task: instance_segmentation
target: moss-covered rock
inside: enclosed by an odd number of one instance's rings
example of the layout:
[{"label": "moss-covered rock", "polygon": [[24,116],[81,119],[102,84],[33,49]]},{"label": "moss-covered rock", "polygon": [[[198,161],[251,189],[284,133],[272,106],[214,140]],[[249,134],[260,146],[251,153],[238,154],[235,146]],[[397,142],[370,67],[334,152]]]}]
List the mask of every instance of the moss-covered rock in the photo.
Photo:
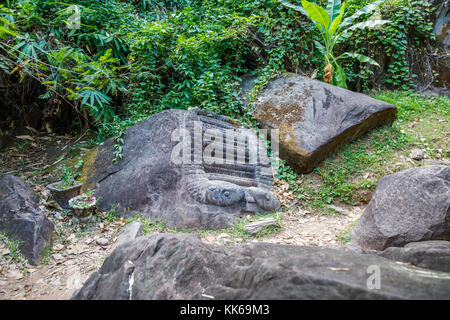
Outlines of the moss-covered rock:
[{"label": "moss-covered rock", "polygon": [[344,144],[357,138],[372,128],[382,124],[391,122],[395,119],[397,112],[396,106],[376,100],[365,95],[340,88],[318,81],[292,74],[286,76],[282,76],[272,81],[257,99],[253,113],[257,120],[267,129],[279,129],[279,144],[280,156],[284,159],[299,173],[309,172],[332,151]]}]

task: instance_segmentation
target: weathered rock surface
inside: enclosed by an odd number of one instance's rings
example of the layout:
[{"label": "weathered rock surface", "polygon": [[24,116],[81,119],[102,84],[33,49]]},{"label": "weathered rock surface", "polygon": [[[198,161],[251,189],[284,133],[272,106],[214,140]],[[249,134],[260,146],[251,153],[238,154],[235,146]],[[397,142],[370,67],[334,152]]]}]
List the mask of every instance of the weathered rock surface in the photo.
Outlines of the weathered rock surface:
[{"label": "weathered rock surface", "polygon": [[30,264],[37,264],[40,259],[42,250],[51,242],[51,237],[54,230],[54,225],[38,208],[38,200],[33,191],[27,184],[17,177],[9,175],[0,176],[0,232],[6,233],[9,238],[14,241],[20,241],[21,243],[19,247],[22,253],[28,260]]},{"label": "weathered rock surface", "polygon": [[449,25],[450,19],[450,0],[430,0],[429,2],[431,3],[434,10],[434,15],[432,16],[432,20],[434,24],[433,28],[433,32],[436,36],[436,40],[442,44],[445,49],[449,49],[450,45],[450,29]]},{"label": "weathered rock surface", "polygon": [[411,159],[419,161],[424,159],[425,155],[425,154],[423,149],[413,149],[410,154],[410,157]]},{"label": "weathered rock surface", "polygon": [[[431,66],[434,73],[437,73],[436,80],[432,87],[431,86],[432,91],[436,92],[440,95],[450,96],[450,56],[448,52],[450,45],[450,29],[449,25],[450,19],[450,0],[430,0],[433,11],[431,18],[433,25],[433,32],[435,35],[435,41],[433,41],[433,47],[434,55],[432,58]],[[443,88],[433,88],[434,84]],[[418,74],[420,78],[420,73],[418,73]]]},{"label": "weathered rock surface", "polygon": [[121,234],[113,246],[114,248],[128,241],[135,239],[142,230],[143,227],[141,222],[136,221],[132,221],[125,226]]},{"label": "weathered rock surface", "polygon": [[242,102],[244,106],[247,106],[249,101],[247,96],[254,87],[256,81],[258,77],[252,74],[245,74],[241,79],[240,88],[240,93],[239,95]]},{"label": "weathered rock surface", "polygon": [[321,246],[321,248],[325,248],[337,250],[346,252],[350,252],[355,253],[362,254],[366,253],[365,250],[358,246],[350,244],[347,244],[343,245],[333,245]]},{"label": "weathered rock surface", "polygon": [[270,82],[255,103],[254,115],[265,129],[278,128],[280,135],[280,156],[284,159],[298,172],[302,173],[310,171],[331,152],[340,146],[360,136],[369,130],[379,125],[393,121],[396,117],[397,109],[392,105],[369,97],[363,94],[357,93],[304,77],[292,74],[287,76],[282,76]]},{"label": "weathered rock surface", "polygon": [[418,267],[440,271],[446,272],[450,273],[450,241],[429,240],[431,241],[414,242],[410,243],[401,248],[397,247],[390,247],[378,254],[384,257],[393,260],[412,264]]},{"label": "weathered rock surface", "polygon": [[366,249],[384,250],[385,248],[403,246],[410,242],[439,239],[450,239],[450,166],[425,166],[402,171],[382,178],[378,184],[371,200],[360,219],[350,233],[352,242]]},{"label": "weathered rock surface", "polygon": [[103,247],[103,246],[107,246],[109,244],[109,240],[105,238],[101,237],[101,238],[96,239],[96,244]]},{"label": "weathered rock surface", "polygon": [[[375,255],[367,255],[315,247],[307,247],[261,243],[242,246],[213,246],[202,242],[194,235],[154,234],[130,241],[115,249],[99,270],[91,275],[82,288],[75,293],[72,299],[207,299],[211,297],[217,299],[450,299],[450,274],[405,266]],[[368,267],[376,265],[380,268],[380,289],[368,289]]]},{"label": "weathered rock surface", "polygon": [[[123,159],[113,164],[115,140],[111,139],[101,145],[85,159],[83,170],[84,188],[95,188],[100,199],[98,205],[100,209],[105,211],[118,204],[118,212],[125,216],[140,213],[151,219],[165,221],[168,225],[183,228],[229,228],[240,215],[275,210],[280,204],[276,196],[268,192],[272,186],[273,175],[266,148],[262,149],[254,133],[242,128],[232,119],[196,109],[186,111],[182,110],[170,110],[164,111],[127,129],[124,134]],[[213,150],[210,157],[205,157],[206,151]]]}]

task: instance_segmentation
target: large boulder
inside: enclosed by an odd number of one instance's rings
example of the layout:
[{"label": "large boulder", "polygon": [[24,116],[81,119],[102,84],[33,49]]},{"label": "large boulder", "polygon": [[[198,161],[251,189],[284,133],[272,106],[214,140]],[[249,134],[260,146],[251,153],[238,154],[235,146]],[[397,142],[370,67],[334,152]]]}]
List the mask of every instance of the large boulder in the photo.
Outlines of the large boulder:
[{"label": "large boulder", "polygon": [[43,249],[50,244],[52,235],[54,230],[54,224],[38,209],[38,200],[33,191],[28,185],[19,178],[11,175],[5,175],[0,178],[0,232],[5,233],[12,241],[20,241],[20,247],[21,252],[28,260],[30,264],[37,264],[40,260]]},{"label": "large boulder", "polygon": [[382,256],[396,261],[408,263],[418,267],[440,271],[446,272],[450,273],[450,241],[431,240],[427,241],[409,243],[403,247],[390,247],[379,253]]},{"label": "large boulder", "polygon": [[450,45],[450,29],[449,25],[450,19],[450,0],[428,0],[431,4],[434,11],[433,15],[432,15],[431,19],[433,23],[433,32],[436,37],[436,41],[438,41],[445,49],[449,49]]},{"label": "large boulder", "polygon": [[378,184],[370,202],[350,234],[352,242],[366,249],[383,250],[388,247],[403,246],[408,243],[426,240],[441,239],[446,240],[450,239],[450,167],[437,165],[414,168],[383,177]]},{"label": "large boulder", "polygon": [[269,191],[272,186],[273,172],[265,147],[252,131],[241,128],[238,123],[229,118],[197,109],[187,110],[170,110],[164,111],[131,127],[123,133],[123,158],[114,163],[116,141],[111,138],[85,157],[83,169],[84,188],[95,188],[100,199],[98,205],[100,209],[105,211],[117,205],[119,213],[126,216],[140,213],[151,219],[163,221],[170,226],[184,228],[210,228],[214,229],[230,227],[239,216],[243,215],[274,210],[280,206],[279,200]]},{"label": "large boulder", "polygon": [[[368,255],[316,247],[307,247],[262,243],[239,246],[215,246],[204,243],[194,235],[154,234],[127,242],[114,250],[98,271],[92,274],[83,286],[74,295],[72,299],[201,299],[380,299],[450,299],[450,273],[436,272],[405,266],[375,255]],[[379,283],[375,279],[379,274]]]},{"label": "large boulder", "polygon": [[255,103],[254,115],[265,129],[279,129],[279,140],[280,156],[284,159],[299,173],[309,172],[331,152],[340,146],[360,136],[369,130],[379,125],[391,122],[395,119],[397,112],[396,106],[376,100],[365,95],[340,88],[301,76],[292,74],[286,76],[282,76],[270,82]]},{"label": "large boulder", "polygon": [[[432,4],[433,12],[431,19],[433,23],[433,32],[435,35],[435,41],[433,41],[433,49],[434,53],[431,57],[431,66],[436,76],[436,83],[432,84],[443,88],[431,88],[431,91],[437,92],[441,95],[450,95],[450,56],[448,52],[450,44],[450,29],[449,25],[450,19],[450,0],[430,0],[429,2]],[[420,73],[418,73],[419,77]]]}]

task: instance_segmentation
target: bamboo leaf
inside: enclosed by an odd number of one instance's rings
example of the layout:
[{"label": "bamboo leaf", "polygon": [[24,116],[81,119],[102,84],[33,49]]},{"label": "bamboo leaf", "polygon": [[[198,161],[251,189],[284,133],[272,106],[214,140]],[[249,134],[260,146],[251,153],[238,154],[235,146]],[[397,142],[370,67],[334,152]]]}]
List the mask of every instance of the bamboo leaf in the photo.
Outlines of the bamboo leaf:
[{"label": "bamboo leaf", "polygon": [[13,36],[17,36],[17,33],[15,31],[8,29],[10,28],[5,28],[4,26],[0,26],[0,36],[3,36],[3,34],[8,34]]}]

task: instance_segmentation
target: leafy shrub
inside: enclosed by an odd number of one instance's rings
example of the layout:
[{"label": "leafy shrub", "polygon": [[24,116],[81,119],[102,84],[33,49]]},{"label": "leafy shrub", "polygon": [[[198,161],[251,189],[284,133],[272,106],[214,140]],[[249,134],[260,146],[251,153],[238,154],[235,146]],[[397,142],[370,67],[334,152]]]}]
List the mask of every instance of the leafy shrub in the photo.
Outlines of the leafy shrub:
[{"label": "leafy shrub", "polygon": [[[250,72],[258,76],[255,89],[250,93],[253,98],[269,79],[281,72],[296,72],[301,74],[323,76],[324,60],[317,44],[319,37],[311,20],[292,9],[284,7],[278,0],[189,0],[166,1],[146,0],[125,1],[113,0],[73,0],[69,3],[50,0],[10,0],[0,11],[0,76],[23,84],[25,94],[38,97],[41,105],[55,103],[74,110],[74,121],[83,131],[90,127],[97,132],[98,140],[117,135],[127,127],[164,109],[198,107],[238,118],[252,126],[248,108],[242,105],[239,95],[240,76]],[[376,87],[413,88],[414,77],[411,67],[411,50],[423,50],[422,42],[431,38],[430,12],[428,3],[424,1],[391,0],[380,7],[380,18],[393,21],[381,30],[359,30],[349,42],[335,47],[336,53],[357,52],[374,58],[382,67],[381,72],[366,66],[359,61],[349,61],[343,64],[351,89],[366,90]],[[66,22],[70,15],[66,8],[73,4],[81,8],[81,29],[68,29]],[[347,17],[373,1],[347,0]],[[323,6],[327,1],[313,1]],[[361,22],[369,17],[362,15]],[[34,82],[25,82],[31,77]],[[298,5],[300,1],[290,0]],[[18,33],[13,35],[5,30]]]},{"label": "leafy shrub", "polygon": [[343,52],[339,57],[335,56],[334,51],[335,46],[340,43],[351,38],[354,31],[380,27],[380,26],[389,22],[389,20],[372,19],[364,22],[354,23],[361,16],[373,12],[382,1],[377,1],[368,5],[355,13],[355,14],[344,19],[346,3],[341,4],[341,0],[328,0],[326,9],[316,4],[306,0],[302,0],[302,6],[296,6],[284,0],[280,0],[281,3],[301,13],[311,19],[316,26],[322,38],[320,42],[315,42],[316,46],[323,56],[326,65],[324,79],[327,82],[343,88],[347,88],[346,75],[338,60],[347,57],[355,58],[362,63],[369,63],[373,65],[379,66],[377,62],[366,56],[356,53]]},{"label": "leafy shrub", "polygon": [[416,85],[416,75],[412,67],[415,63],[423,63],[429,53],[426,43],[435,36],[432,33],[432,24],[430,20],[431,10],[428,1],[416,0],[411,1],[401,0],[384,1],[380,8],[379,17],[392,21],[380,30],[359,30],[357,36],[350,42],[350,49],[362,49],[362,53],[369,55],[382,63],[382,69],[367,68],[355,63],[347,63],[346,70],[357,89],[366,90],[374,87],[378,88],[401,89],[406,90],[413,89]]}]

